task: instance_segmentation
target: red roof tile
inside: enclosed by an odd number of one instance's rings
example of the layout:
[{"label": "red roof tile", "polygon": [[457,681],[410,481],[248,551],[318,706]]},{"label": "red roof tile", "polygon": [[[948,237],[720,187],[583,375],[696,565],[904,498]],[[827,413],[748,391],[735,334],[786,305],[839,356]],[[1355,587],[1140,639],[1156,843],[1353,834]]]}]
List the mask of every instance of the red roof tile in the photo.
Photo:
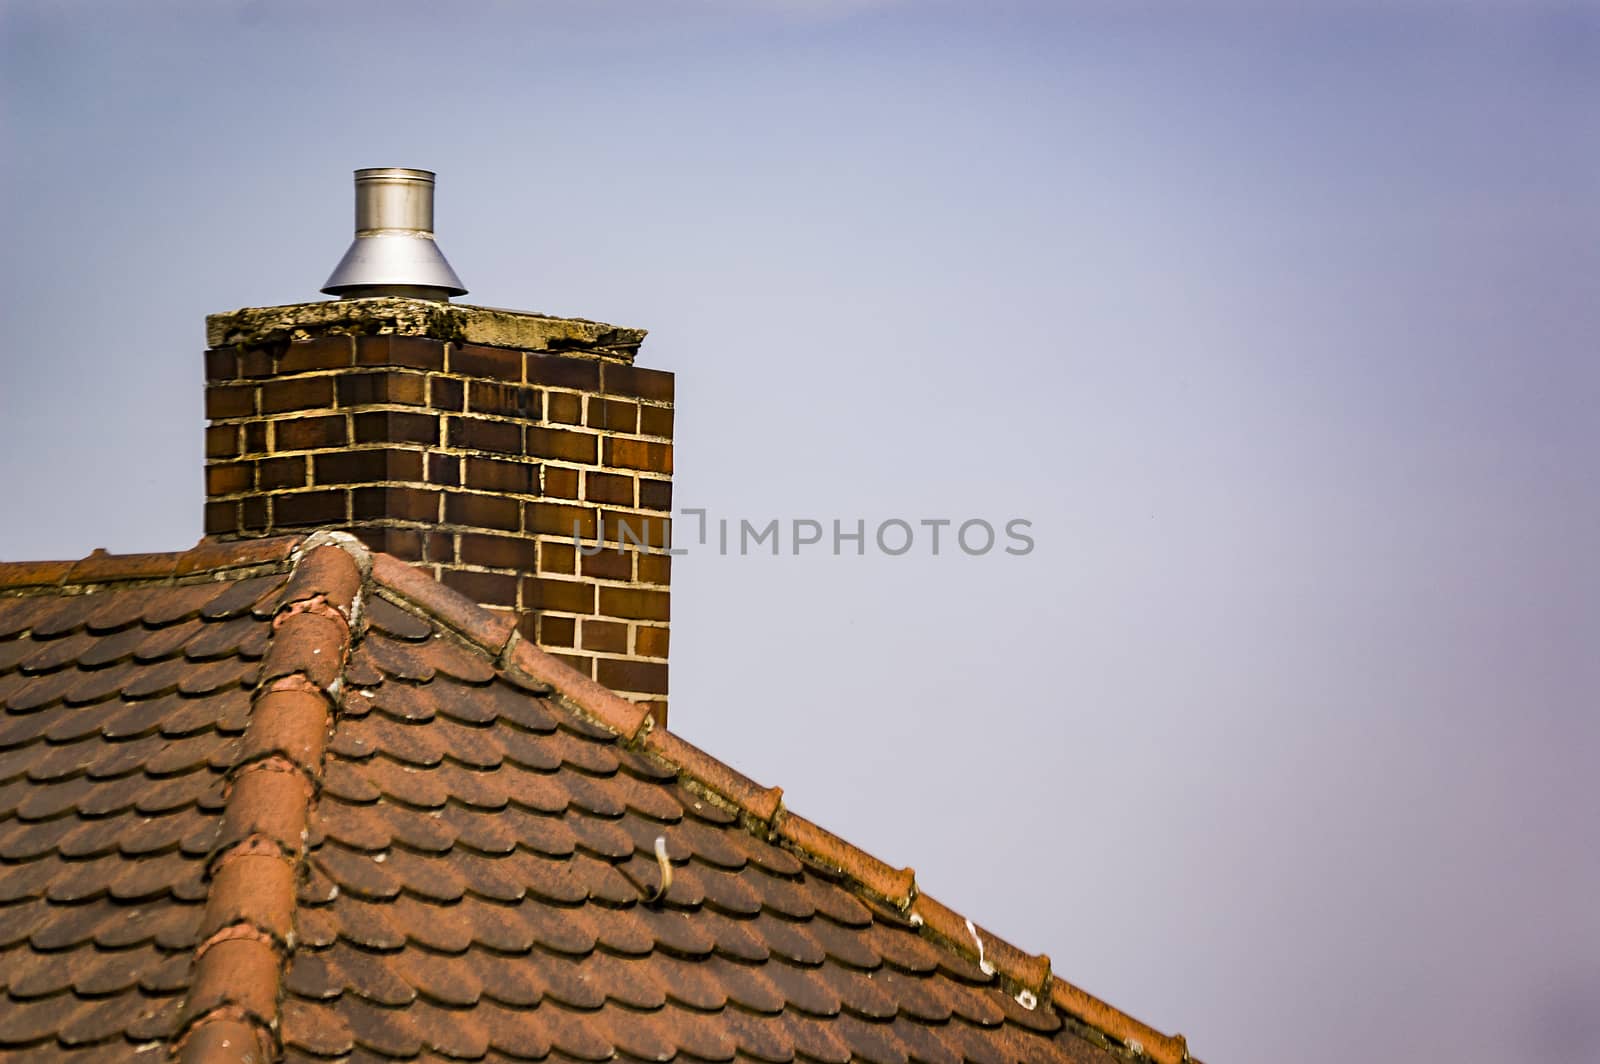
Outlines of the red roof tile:
[{"label": "red roof tile", "polygon": [[783,807],[781,790],[759,785],[652,722],[649,715],[516,637],[511,625],[389,556],[376,555],[324,534],[309,542],[203,543],[189,553],[0,568],[0,1054],[125,1057],[134,1047],[165,1042],[185,1060],[607,1060],[613,1057],[840,1061],[1108,1061],[1135,1054],[1168,1064],[1187,1059],[1185,1047],[1052,976],[1048,958],[1024,953],[919,892],[911,869],[894,869]]}]

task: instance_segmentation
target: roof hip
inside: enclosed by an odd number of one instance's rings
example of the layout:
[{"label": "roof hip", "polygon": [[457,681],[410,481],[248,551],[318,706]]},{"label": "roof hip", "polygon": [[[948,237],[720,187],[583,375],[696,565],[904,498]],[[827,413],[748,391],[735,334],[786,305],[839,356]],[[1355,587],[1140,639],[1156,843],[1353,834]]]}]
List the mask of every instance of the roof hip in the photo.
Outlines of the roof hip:
[{"label": "roof hip", "polygon": [[226,776],[227,790],[220,836],[208,863],[209,884],[191,982],[170,1054],[184,1064],[269,1061],[281,1055],[278,1011],[284,975],[294,948],[295,887],[306,860],[307,827],[322,779],[323,757],[353,640],[359,635],[370,555],[354,538],[342,533],[317,533],[297,546],[291,576],[279,600],[238,760]]}]

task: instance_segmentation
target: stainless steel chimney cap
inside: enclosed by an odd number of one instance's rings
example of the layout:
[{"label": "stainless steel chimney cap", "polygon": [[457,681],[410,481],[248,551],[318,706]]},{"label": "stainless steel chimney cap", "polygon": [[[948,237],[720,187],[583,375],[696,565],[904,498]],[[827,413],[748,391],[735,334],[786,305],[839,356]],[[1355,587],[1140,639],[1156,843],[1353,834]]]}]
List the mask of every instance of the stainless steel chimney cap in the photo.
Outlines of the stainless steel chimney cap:
[{"label": "stainless steel chimney cap", "polygon": [[435,243],[433,228],[434,172],[407,168],[370,168],[355,170],[356,218],[354,241],[320,291],[343,298],[386,295],[442,300],[468,292]]}]

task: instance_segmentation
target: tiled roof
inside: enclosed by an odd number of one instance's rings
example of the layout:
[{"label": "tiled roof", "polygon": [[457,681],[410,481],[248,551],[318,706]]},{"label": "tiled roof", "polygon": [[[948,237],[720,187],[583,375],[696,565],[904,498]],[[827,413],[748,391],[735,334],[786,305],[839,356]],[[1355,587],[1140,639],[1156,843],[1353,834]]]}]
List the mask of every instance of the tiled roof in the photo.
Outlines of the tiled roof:
[{"label": "tiled roof", "polygon": [[1052,976],[1048,960],[1013,948],[918,891],[911,871],[891,868],[784,808],[779,790],[761,787],[650,721],[649,715],[519,639],[510,624],[394,559],[324,534],[309,539],[207,544],[185,553],[0,567],[0,1057],[126,1060],[177,1053],[182,1061],[475,1060],[934,1061],[1183,1061],[1185,1047]]}]

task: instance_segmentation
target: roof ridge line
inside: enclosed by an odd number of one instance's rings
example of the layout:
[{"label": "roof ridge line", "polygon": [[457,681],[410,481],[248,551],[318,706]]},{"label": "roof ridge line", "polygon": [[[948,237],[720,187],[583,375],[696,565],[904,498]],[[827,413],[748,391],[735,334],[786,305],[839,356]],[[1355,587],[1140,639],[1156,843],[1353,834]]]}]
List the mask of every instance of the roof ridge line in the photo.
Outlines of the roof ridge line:
[{"label": "roof ridge line", "polygon": [[208,888],[191,974],[169,1056],[184,1064],[247,1064],[281,1057],[280,1012],[284,981],[295,950],[296,883],[307,861],[308,824],[320,790],[326,745],[337,714],[346,666],[362,630],[363,598],[372,563],[366,548],[346,533],[318,532],[294,547],[292,571],[278,601],[238,757],[228,772],[220,832],[207,863]]},{"label": "roof ridge line", "polygon": [[68,560],[0,562],[0,593],[15,591],[54,591],[71,588],[137,581],[162,582],[235,570],[277,565],[290,558],[305,537],[279,536],[245,540],[222,540],[203,536],[194,547],[179,551],[124,554],[111,554],[99,547],[82,559]]},{"label": "roof ridge line", "polygon": [[553,690],[570,709],[612,732],[626,745],[673,767],[693,785],[736,814],[746,829],[841,875],[852,888],[901,912],[922,937],[1018,987],[1017,1002],[1032,1009],[1045,1001],[1112,1041],[1160,1064],[1192,1062],[1183,1035],[1166,1035],[1054,975],[1048,954],[1033,955],[990,933],[920,890],[912,868],[898,869],[785,807],[781,787],[765,787],[665,728],[658,727],[646,709],[621,697],[520,636],[512,619],[478,605],[415,566],[382,552],[373,554],[373,584],[424,613],[488,655],[512,676]]}]

